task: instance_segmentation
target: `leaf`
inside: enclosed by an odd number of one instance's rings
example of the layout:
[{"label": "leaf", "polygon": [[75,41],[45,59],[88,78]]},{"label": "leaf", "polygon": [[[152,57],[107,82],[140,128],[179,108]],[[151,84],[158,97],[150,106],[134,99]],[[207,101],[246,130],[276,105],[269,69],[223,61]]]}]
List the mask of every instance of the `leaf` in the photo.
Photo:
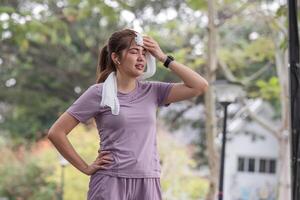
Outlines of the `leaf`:
[{"label": "leaf", "polygon": [[287,14],[288,11],[286,10],[288,10],[286,5],[282,5],[277,9],[276,14],[277,17],[283,16],[287,16],[288,12]]},{"label": "leaf", "polygon": [[9,14],[14,13],[16,12],[15,8],[8,6],[0,6],[0,13],[5,13]]},{"label": "leaf", "polygon": [[188,0],[187,3],[188,6],[194,10],[207,10],[207,1],[192,0]]},{"label": "leaf", "polygon": [[272,60],[274,57],[274,52],[273,54],[275,47],[273,41],[269,38],[260,37],[245,48],[245,52],[248,58],[256,62],[260,62],[268,60]]},{"label": "leaf", "polygon": [[23,52],[23,53],[27,51],[29,47],[29,43],[28,40],[24,39],[21,41],[20,48],[21,52]]}]

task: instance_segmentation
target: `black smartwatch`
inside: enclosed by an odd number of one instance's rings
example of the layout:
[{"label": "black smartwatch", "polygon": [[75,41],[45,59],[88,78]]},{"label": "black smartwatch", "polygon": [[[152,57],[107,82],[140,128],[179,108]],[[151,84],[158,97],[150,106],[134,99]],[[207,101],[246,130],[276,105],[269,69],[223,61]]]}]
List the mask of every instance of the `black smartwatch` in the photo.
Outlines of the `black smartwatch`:
[{"label": "black smartwatch", "polygon": [[163,65],[164,65],[167,69],[169,65],[173,60],[174,62],[174,57],[169,55],[167,55],[167,58]]}]

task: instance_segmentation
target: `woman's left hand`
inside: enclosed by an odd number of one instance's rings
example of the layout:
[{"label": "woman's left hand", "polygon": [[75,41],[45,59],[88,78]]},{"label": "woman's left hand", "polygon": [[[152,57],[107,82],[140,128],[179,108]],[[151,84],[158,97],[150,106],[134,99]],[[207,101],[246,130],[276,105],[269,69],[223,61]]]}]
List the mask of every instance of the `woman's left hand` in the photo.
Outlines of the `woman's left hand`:
[{"label": "woman's left hand", "polygon": [[160,47],[158,43],[152,38],[149,36],[143,36],[143,40],[144,46],[146,49],[148,51],[157,59],[162,62],[164,62],[167,57],[163,52]]}]

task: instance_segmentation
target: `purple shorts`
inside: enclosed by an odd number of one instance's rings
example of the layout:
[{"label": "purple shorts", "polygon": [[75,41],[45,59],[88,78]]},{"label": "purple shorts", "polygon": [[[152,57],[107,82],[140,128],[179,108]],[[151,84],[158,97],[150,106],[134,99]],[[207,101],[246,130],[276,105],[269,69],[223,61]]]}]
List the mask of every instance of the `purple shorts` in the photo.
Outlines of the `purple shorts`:
[{"label": "purple shorts", "polygon": [[99,173],[95,173],[90,177],[89,186],[89,190],[87,196],[87,200],[162,200],[160,178],[131,178],[115,177]]}]

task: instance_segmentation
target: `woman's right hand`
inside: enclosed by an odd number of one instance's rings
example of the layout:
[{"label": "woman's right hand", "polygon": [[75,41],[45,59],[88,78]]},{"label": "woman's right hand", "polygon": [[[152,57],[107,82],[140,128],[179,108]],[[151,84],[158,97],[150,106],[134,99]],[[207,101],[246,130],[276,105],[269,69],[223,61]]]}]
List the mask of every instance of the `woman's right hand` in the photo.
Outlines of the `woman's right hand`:
[{"label": "woman's right hand", "polygon": [[98,156],[94,162],[89,165],[87,165],[89,166],[82,171],[87,175],[91,175],[93,174],[100,169],[106,169],[106,164],[110,164],[114,160],[112,156],[110,151],[97,151],[99,152]]}]

